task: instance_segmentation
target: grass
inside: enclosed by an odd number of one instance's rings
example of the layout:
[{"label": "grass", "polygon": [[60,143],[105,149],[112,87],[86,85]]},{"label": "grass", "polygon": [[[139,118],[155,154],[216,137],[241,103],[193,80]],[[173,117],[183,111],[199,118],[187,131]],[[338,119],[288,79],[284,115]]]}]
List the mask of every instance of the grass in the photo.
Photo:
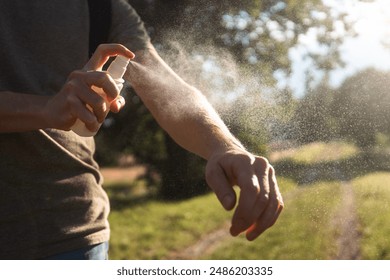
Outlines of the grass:
[{"label": "grass", "polygon": [[287,194],[287,198],[285,202],[286,207],[278,221],[273,227],[253,242],[248,242],[242,237],[235,239],[231,239],[209,256],[205,256],[206,259],[263,259],[278,260],[325,259],[334,254],[335,248],[333,229],[329,226],[335,210],[340,202],[339,198],[340,184],[325,182],[311,185]]},{"label": "grass", "polygon": [[166,257],[169,252],[182,248],[193,243],[204,234],[222,226],[230,215],[224,211],[213,194],[207,195],[180,202],[173,203],[168,203],[156,200],[150,200],[135,206],[112,211],[109,219],[111,227],[110,259],[160,259]]},{"label": "grass", "polygon": [[291,179],[282,177],[278,177],[277,180],[279,188],[282,194],[283,195],[289,192],[294,190],[298,187],[296,182]]},{"label": "grass", "polygon": [[[110,247],[110,259],[159,259],[166,258],[170,252],[188,247],[195,242],[203,235],[220,227],[230,220],[231,213],[224,211],[213,194],[209,194],[181,202],[169,203],[151,199],[139,204],[133,204],[126,208],[121,207],[111,212],[110,221],[112,232]],[[319,183],[299,188],[291,179],[279,178],[279,185],[286,198],[286,209],[275,226],[254,242],[248,242],[244,237],[228,238],[228,242],[213,254],[203,257],[207,259],[326,259],[334,249],[331,245],[333,236],[329,227],[330,219],[338,203],[339,183]],[[115,194],[111,190],[119,187],[115,185],[106,187],[110,196],[115,202]],[[123,193],[119,196],[123,199]]]},{"label": "grass", "polygon": [[356,200],[358,207],[358,215],[361,222],[361,230],[362,234],[361,245],[361,253],[362,259],[378,260],[381,259],[390,259],[390,172],[379,172],[370,174],[357,178],[352,181],[356,195]]},{"label": "grass", "polygon": [[[191,245],[203,235],[220,227],[230,220],[232,213],[224,210],[212,193],[184,201],[167,203],[168,202],[159,201],[149,197],[138,197],[134,195],[142,191],[145,187],[143,181],[138,181],[131,185],[116,183],[105,186],[107,192],[110,198],[112,209],[109,219],[111,227],[110,256],[111,259],[158,259],[165,258],[171,252],[175,250],[179,250]],[[283,193],[296,189],[296,185],[292,180],[280,178],[278,182]]]}]

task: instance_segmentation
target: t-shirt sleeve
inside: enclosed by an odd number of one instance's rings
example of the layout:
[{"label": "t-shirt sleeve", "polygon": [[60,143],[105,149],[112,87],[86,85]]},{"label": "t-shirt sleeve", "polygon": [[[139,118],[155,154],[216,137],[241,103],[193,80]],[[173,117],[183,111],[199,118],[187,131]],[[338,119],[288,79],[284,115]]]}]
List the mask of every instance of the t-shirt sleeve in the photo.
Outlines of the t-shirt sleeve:
[{"label": "t-shirt sleeve", "polygon": [[146,48],[150,42],[150,39],[144,26],[143,22],[137,13],[127,1],[123,0],[112,0],[112,19],[110,32],[109,39],[110,42],[123,44],[127,47],[132,51],[142,50]]}]

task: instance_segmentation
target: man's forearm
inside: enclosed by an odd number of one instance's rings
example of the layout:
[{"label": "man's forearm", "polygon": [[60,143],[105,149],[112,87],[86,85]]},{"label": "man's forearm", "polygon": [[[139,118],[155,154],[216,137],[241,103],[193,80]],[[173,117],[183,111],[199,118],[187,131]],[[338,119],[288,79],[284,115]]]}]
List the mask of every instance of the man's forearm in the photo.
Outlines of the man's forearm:
[{"label": "man's forearm", "polygon": [[0,133],[29,131],[44,128],[46,125],[42,110],[47,101],[47,97],[13,92],[4,91],[0,93]]},{"label": "man's forearm", "polygon": [[243,147],[240,143],[230,132],[219,116],[201,92],[189,85],[170,69],[162,59],[157,54],[154,49],[136,53],[136,57],[135,61],[130,63],[129,69],[126,74],[126,78],[132,85],[144,103],[164,130],[180,145],[186,149],[208,159],[212,152],[225,151],[236,146]]}]

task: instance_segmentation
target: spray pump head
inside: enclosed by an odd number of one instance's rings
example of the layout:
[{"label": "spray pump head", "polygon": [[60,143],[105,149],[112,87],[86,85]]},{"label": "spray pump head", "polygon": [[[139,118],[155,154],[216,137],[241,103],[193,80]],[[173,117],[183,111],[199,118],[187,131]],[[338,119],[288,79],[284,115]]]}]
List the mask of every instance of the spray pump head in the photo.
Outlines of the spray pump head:
[{"label": "spray pump head", "polygon": [[116,80],[122,79],[123,76],[126,71],[127,67],[127,66],[129,63],[130,59],[120,55],[118,55],[115,59],[109,66],[107,70],[107,71],[115,81]]}]

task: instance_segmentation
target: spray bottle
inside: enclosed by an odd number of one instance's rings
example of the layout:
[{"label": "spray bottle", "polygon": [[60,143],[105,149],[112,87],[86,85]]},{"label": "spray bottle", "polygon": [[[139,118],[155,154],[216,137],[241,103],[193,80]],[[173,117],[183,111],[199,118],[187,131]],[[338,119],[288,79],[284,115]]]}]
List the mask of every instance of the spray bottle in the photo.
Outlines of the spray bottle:
[{"label": "spray bottle", "polygon": [[[129,62],[129,59],[122,56],[118,55],[115,59],[110,65],[107,70],[107,72],[114,80],[120,92],[123,86],[124,81],[122,77],[126,71],[127,66]],[[85,137],[89,137],[94,136],[97,132],[90,131],[80,119],[77,119],[75,123],[71,128],[71,130],[81,136]],[[92,86],[92,89],[98,94],[105,98],[105,94],[101,88],[96,87]],[[106,101],[107,105],[107,109],[106,114],[107,115],[109,111],[110,104]],[[87,105],[88,109],[93,110]]]}]

